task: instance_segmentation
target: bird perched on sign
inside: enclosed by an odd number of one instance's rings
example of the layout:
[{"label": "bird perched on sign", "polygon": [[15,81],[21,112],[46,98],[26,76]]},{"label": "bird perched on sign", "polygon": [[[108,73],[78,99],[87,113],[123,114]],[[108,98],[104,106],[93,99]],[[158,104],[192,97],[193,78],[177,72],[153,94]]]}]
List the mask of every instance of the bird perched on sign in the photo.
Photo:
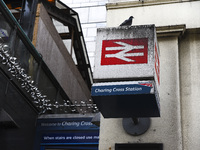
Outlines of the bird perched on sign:
[{"label": "bird perched on sign", "polygon": [[124,22],[119,25],[121,26],[131,26],[132,24],[132,19],[135,17],[131,16],[130,15],[129,19],[125,20]]}]

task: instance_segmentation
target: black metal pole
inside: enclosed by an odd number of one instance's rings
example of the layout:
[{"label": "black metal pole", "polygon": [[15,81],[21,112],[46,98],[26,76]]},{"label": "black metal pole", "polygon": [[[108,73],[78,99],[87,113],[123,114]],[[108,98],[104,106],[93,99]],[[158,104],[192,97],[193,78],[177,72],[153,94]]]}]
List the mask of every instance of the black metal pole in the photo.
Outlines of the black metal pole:
[{"label": "black metal pole", "polygon": [[134,118],[136,117],[132,118],[134,124],[137,125],[139,122],[139,118]]}]

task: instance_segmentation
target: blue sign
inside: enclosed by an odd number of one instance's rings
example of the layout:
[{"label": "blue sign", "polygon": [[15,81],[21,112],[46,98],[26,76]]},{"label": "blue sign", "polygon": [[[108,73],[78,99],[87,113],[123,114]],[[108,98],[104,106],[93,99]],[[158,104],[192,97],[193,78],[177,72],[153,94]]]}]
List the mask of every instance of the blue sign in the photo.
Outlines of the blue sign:
[{"label": "blue sign", "polygon": [[98,130],[98,127],[95,125],[91,123],[92,118],[52,118],[50,119],[38,119],[37,123],[38,125],[38,129],[41,130]]},{"label": "blue sign", "polygon": [[85,144],[98,144],[99,139],[99,135],[98,132],[84,132],[86,131],[82,132],[78,132],[74,131],[75,132],[59,133],[51,133],[43,134],[42,139],[42,143],[65,143],[69,144],[71,143],[82,144],[80,143]]},{"label": "blue sign", "polygon": [[[35,148],[33,149],[37,150],[41,148],[42,150],[49,146],[64,146],[66,150],[68,146],[74,145],[75,147],[74,148],[80,145],[93,145],[93,149],[97,149],[98,148],[99,138],[99,127],[91,123],[92,118],[90,117],[81,118],[81,117],[77,118],[73,117],[75,118],[46,118],[38,119],[37,122],[37,132]],[[82,146],[84,148],[82,149],[87,149],[87,146],[86,147]]]},{"label": "blue sign", "polygon": [[133,84],[127,84],[123,85],[108,85],[96,86],[92,86],[92,90],[91,92],[92,96],[114,95],[123,95],[140,94],[149,94],[152,88],[153,87],[145,86],[147,85]]},{"label": "blue sign", "polygon": [[159,99],[157,87],[154,81],[152,80],[149,80],[145,81],[130,81],[110,82],[106,82],[94,83],[91,90],[91,95],[98,108],[104,117],[105,118],[118,118],[139,117],[159,117],[160,115]]}]

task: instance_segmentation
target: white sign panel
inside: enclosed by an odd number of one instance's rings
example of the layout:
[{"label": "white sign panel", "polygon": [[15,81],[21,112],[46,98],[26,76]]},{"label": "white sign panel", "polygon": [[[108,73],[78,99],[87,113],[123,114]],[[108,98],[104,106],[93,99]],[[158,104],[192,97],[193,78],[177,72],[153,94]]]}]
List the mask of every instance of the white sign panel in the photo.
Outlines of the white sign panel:
[{"label": "white sign panel", "polygon": [[104,28],[98,29],[97,34],[97,40],[95,61],[94,74],[94,79],[96,82],[101,81],[117,81],[122,79],[125,80],[129,80],[153,79],[155,75],[159,77],[159,51],[157,43],[156,34],[154,25],[144,25],[142,26],[121,27],[113,28]]}]

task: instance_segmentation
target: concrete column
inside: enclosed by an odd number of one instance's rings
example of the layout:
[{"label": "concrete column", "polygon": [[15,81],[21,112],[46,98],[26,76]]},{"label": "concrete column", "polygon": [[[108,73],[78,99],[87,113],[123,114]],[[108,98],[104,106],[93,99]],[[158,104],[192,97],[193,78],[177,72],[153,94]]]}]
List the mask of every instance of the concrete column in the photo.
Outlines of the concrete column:
[{"label": "concrete column", "polygon": [[200,146],[200,113],[200,104],[199,100],[200,96],[200,59],[200,32],[199,28],[194,30],[187,30],[184,37],[182,39],[181,37],[180,48],[180,70],[181,92],[182,112],[182,116],[183,136],[183,140],[184,150],[198,150]]}]

